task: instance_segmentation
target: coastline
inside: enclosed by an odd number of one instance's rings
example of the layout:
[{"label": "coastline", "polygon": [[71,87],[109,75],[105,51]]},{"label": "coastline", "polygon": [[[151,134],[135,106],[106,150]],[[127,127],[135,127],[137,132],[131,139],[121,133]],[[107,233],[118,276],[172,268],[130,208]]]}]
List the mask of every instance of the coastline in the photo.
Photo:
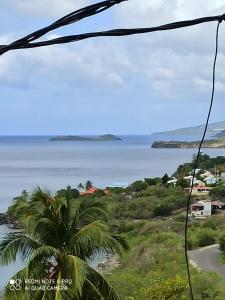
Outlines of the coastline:
[{"label": "coastline", "polygon": [[110,275],[114,269],[115,269],[120,266],[120,262],[119,257],[118,255],[110,254],[106,254],[105,259],[97,264],[98,265],[94,266],[95,270],[100,273],[106,275]]}]

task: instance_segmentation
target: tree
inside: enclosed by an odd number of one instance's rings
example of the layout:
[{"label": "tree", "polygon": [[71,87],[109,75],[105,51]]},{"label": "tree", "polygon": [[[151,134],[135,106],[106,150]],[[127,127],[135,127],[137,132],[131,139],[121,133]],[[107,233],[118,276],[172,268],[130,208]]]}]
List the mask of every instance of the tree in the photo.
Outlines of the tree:
[{"label": "tree", "polygon": [[210,191],[210,195],[211,197],[224,198],[225,196],[225,187],[224,185],[220,185],[216,187],[215,187]]},{"label": "tree", "polygon": [[86,190],[90,189],[93,185],[93,183],[89,180],[87,180],[85,184],[85,188]]},{"label": "tree", "polygon": [[176,183],[176,186],[180,186],[182,188],[186,188],[190,186],[189,181],[183,178],[179,179],[178,179]]},{"label": "tree", "polygon": [[84,190],[84,185],[81,183],[79,183],[77,187],[79,191]]},{"label": "tree", "polygon": [[79,197],[79,191],[76,189],[70,188],[72,187],[68,185],[66,188],[67,189],[62,189],[57,191],[56,196],[57,197],[67,198],[74,199],[78,197]]},{"label": "tree", "polygon": [[148,184],[144,181],[137,181],[135,182],[131,185],[131,187],[132,191],[139,192],[145,190],[148,186]]},{"label": "tree", "polygon": [[164,186],[170,179],[170,178],[167,173],[162,177],[162,182]]},{"label": "tree", "polygon": [[[127,242],[120,236],[111,234],[107,225],[107,221],[108,215],[106,211],[105,202],[95,199],[83,199],[55,198],[38,188],[31,196],[28,202],[27,208],[23,215],[26,216],[26,226],[22,232],[10,233],[0,242],[0,261],[3,266],[15,261],[18,255],[28,263],[26,267],[13,276],[14,280],[20,278],[21,282],[21,290],[12,292],[9,285],[5,288],[3,300],[30,299],[69,299],[79,300],[100,299],[104,299],[115,300],[119,299],[117,295],[105,278],[88,265],[90,258],[97,253],[115,253],[120,254],[125,249],[127,249]],[[45,287],[40,290],[30,291],[25,289],[25,278],[30,278],[44,280],[52,280],[51,284],[45,282],[40,285]]]},{"label": "tree", "polygon": [[157,177],[155,178],[145,178],[144,181],[148,183],[149,186],[160,184],[161,184],[162,180],[162,179]]}]

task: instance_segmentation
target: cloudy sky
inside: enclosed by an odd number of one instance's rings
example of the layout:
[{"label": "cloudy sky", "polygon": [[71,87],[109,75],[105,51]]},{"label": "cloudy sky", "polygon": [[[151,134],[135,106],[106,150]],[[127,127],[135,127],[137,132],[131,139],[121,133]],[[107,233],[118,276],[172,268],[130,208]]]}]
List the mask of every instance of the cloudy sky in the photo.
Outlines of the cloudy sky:
[{"label": "cloudy sky", "polygon": [[[216,22],[170,32],[162,32],[122,38],[99,38],[68,45],[53,46],[40,49],[22,50],[8,53],[0,57],[0,134],[98,134],[108,132],[118,134],[146,134],[157,131],[200,124],[205,120],[210,98],[213,59],[214,54]],[[52,33],[48,37],[82,32],[124,27],[151,26],[179,20],[225,13],[225,0],[172,0],[168,1],[128,0],[104,13]],[[67,13],[95,1],[77,0],[1,0],[0,21],[0,45],[9,42],[48,24]],[[225,120],[225,71],[225,24],[221,24],[220,34],[220,46],[217,70],[217,79],[214,109],[212,115],[211,121]]]}]

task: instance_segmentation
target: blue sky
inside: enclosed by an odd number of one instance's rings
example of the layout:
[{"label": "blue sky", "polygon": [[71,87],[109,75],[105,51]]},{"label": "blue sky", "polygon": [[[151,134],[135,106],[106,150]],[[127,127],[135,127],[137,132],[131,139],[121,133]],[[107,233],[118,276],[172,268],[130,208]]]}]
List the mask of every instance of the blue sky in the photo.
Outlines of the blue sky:
[{"label": "blue sky", "polygon": [[[213,57],[214,53],[216,22],[180,30],[122,38],[99,38],[68,45],[53,46],[45,48],[10,52],[0,58],[0,135],[31,134],[100,134],[108,132],[118,134],[146,134],[157,131],[201,124],[206,116],[210,95]],[[88,31],[123,27],[150,26],[173,21],[223,13],[225,6],[223,0],[188,0],[156,1],[142,0],[129,0],[102,14],[52,33],[49,37]],[[95,2],[82,0],[2,0],[0,14],[0,43],[6,43],[48,24],[70,11]],[[225,41],[223,37],[225,32],[225,24],[221,24],[220,34],[220,47],[217,71],[217,79],[214,109],[212,115],[211,121],[225,120],[224,114],[225,104],[224,98],[225,90]]]}]

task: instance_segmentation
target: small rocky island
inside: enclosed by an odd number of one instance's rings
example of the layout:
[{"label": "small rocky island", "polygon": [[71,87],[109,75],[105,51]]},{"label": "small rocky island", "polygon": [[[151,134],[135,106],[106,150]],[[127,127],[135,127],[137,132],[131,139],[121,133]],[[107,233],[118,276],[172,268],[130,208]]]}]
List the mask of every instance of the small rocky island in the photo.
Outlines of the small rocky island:
[{"label": "small rocky island", "polygon": [[118,141],[123,140],[119,137],[111,134],[104,134],[106,135],[94,136],[79,136],[69,135],[57,136],[50,138],[50,141]]},{"label": "small rocky island", "polygon": [[[156,141],[152,144],[151,148],[181,148],[179,149],[188,148],[198,148],[200,143],[200,141],[185,142],[183,141]],[[225,148],[225,139],[224,137],[222,138],[215,139],[209,140],[205,140],[202,146],[202,148]]]}]

